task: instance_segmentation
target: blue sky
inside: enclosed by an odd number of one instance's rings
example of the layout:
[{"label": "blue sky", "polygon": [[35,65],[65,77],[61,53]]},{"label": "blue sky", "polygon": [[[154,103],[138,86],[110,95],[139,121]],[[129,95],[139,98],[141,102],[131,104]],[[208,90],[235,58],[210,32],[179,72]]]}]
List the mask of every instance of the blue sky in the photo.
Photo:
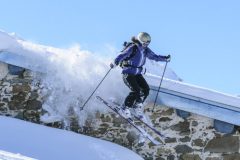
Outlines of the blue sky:
[{"label": "blue sky", "polygon": [[240,94],[240,76],[239,72],[240,64],[240,17],[240,1],[236,0],[203,0],[199,1],[183,0],[174,0],[170,1],[158,0],[117,0],[89,0],[85,1],[77,0],[43,0],[39,1],[27,0],[22,1],[12,0],[1,1],[0,20],[0,29],[9,32],[15,32],[25,39],[34,41],[41,44],[64,48],[76,43],[91,51],[95,51],[102,50],[105,44],[109,44],[116,48],[121,49],[123,41],[127,40],[138,32],[145,31],[151,34],[152,40],[150,46],[155,53],[164,55],[167,54],[172,54],[172,60],[169,66],[186,82],[200,86],[205,87],[232,94]]}]

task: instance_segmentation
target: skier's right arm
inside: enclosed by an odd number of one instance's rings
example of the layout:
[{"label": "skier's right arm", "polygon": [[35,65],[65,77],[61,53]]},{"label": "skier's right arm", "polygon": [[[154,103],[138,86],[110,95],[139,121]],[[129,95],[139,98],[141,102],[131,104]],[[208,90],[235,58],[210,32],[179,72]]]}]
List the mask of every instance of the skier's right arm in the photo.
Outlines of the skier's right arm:
[{"label": "skier's right arm", "polygon": [[112,65],[117,65],[121,63],[124,59],[130,56],[133,50],[133,45],[130,46],[123,51],[120,53],[122,54],[120,54],[115,58],[114,62],[110,64],[110,66],[112,69],[113,67],[111,67]]}]

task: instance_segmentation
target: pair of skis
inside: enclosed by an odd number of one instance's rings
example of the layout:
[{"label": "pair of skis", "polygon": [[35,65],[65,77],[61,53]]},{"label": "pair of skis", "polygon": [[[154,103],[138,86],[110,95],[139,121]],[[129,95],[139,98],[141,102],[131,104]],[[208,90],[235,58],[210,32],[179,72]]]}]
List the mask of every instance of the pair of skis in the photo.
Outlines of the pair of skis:
[{"label": "pair of skis", "polygon": [[165,144],[164,140],[165,136],[163,135],[157,130],[152,126],[149,124],[143,121],[138,117],[134,115],[134,118],[138,120],[142,123],[147,127],[153,131],[158,135],[159,135],[159,137],[161,141],[161,143],[153,138],[146,130],[135,123],[133,118],[127,118],[123,116],[120,112],[120,106],[116,103],[115,102],[115,106],[111,104],[99,96],[95,97],[108,107],[120,116],[120,117],[124,119],[132,126],[144,137],[151,141],[152,143],[156,145]]}]

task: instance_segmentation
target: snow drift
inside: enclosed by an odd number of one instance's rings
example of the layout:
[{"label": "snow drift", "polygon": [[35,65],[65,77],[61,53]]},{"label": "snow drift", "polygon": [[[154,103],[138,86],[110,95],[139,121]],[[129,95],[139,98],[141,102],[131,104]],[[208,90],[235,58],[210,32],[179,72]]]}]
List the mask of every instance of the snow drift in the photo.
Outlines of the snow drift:
[{"label": "snow drift", "polygon": [[[3,150],[14,153],[19,153],[25,156],[15,156],[8,154],[8,157],[10,157],[14,160],[30,160],[29,156],[34,159],[45,160],[78,160],[82,159],[87,160],[141,160],[143,159],[135,153],[123,147],[110,142],[104,141],[99,139],[86,136],[82,135],[72,132],[64,130],[52,128],[41,125],[35,124],[28,122],[11,118],[5,117],[0,116],[0,126],[1,130],[0,145],[0,150]],[[0,152],[0,158],[4,154],[6,158],[6,152],[2,152]]]}]

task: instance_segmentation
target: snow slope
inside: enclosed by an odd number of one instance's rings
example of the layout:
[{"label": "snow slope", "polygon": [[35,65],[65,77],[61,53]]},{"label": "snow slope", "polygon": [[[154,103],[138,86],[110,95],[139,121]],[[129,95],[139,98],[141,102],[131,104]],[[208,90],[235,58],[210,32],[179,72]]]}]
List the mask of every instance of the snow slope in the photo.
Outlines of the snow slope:
[{"label": "snow slope", "polygon": [[10,152],[2,151],[0,149],[0,159],[3,160],[37,160],[35,159],[21,155],[22,154],[15,154]]},{"label": "snow slope", "polygon": [[[110,142],[105,141],[90,137],[59,129],[52,128],[15,119],[11,118],[5,117],[0,116],[0,126],[1,130],[0,139],[0,158],[8,155],[9,160],[20,160],[21,158],[27,160],[26,156],[34,159],[47,160],[82,160],[80,159],[89,160],[142,160],[142,158],[135,153],[125,148]],[[25,156],[14,156],[12,154],[6,154],[4,151],[21,154]]]}]

